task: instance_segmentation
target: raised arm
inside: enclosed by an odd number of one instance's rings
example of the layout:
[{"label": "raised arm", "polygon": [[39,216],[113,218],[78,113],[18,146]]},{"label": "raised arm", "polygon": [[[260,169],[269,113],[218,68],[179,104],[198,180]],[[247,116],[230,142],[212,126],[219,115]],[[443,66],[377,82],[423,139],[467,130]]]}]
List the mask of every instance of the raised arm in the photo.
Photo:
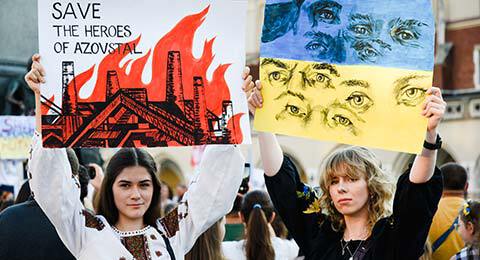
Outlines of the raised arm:
[{"label": "raised arm", "polygon": [[[263,132],[259,132],[258,137],[260,149],[260,153],[262,160],[265,173],[268,176],[274,176],[279,171],[282,164],[283,158],[283,153],[275,134]],[[242,76],[244,80],[243,89],[248,95],[248,103],[250,112],[253,116],[257,108],[262,108],[263,100],[261,92],[261,84],[258,80],[254,83],[253,83],[251,74],[249,76],[250,70],[247,66]]]},{"label": "raised arm", "polygon": [[167,235],[177,245],[177,255],[184,255],[192,248],[197,238],[219,219],[227,214],[231,209],[242,179],[245,161],[239,149],[231,145],[213,145],[207,147],[204,153],[202,160],[188,189],[178,207],[161,219],[159,228],[164,230]]},{"label": "raised arm", "polygon": [[[445,112],[446,104],[442,97],[441,90],[435,87],[431,87],[425,94],[429,95],[426,100],[423,107],[422,115],[428,118],[428,123],[425,141],[432,144],[436,144],[437,130]],[[437,150],[431,150],[423,148],[422,152],[416,156],[411,170],[409,178],[412,183],[424,183],[430,180],[433,175],[437,156]]]},{"label": "raised arm", "polygon": [[81,214],[83,209],[80,199],[80,192],[79,185],[72,173],[65,149],[43,149],[42,142],[40,134],[41,130],[40,90],[40,84],[45,82],[45,73],[39,62],[40,58],[39,55],[34,55],[32,69],[25,77],[26,81],[34,92],[36,97],[36,132],[32,144],[31,156],[28,163],[28,167],[30,175],[30,186],[35,199],[55,227],[59,236],[66,246],[75,257],[79,256],[84,235],[82,228],[84,225],[84,216]]}]

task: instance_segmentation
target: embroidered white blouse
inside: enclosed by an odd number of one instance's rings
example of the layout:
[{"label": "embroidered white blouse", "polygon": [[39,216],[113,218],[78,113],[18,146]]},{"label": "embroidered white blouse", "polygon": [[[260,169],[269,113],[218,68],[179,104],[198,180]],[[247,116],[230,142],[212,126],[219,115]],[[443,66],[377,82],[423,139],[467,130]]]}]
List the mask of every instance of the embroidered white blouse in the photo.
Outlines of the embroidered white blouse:
[{"label": "embroidered white blouse", "polygon": [[160,232],[166,235],[175,254],[175,258],[182,260],[194,244],[196,239],[216,221],[228,213],[231,208],[241,182],[244,164],[244,159],[239,149],[231,145],[215,145],[207,147],[197,173],[179,206],[165,217],[158,220],[156,228],[148,226],[144,229],[133,232],[121,232],[111,227],[104,217],[92,215],[85,210],[79,199],[80,192],[78,182],[72,175],[65,149],[43,149],[40,136],[36,133],[33,139],[31,155],[29,162],[30,185],[36,200],[56,229],[59,236],[65,245],[77,259],[86,260],[116,260],[151,259],[171,259]]}]

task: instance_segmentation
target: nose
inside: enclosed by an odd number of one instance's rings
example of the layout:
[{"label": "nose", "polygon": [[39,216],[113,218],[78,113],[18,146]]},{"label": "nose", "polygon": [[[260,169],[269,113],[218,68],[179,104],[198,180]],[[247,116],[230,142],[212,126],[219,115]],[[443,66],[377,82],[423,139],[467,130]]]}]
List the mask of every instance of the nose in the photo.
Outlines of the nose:
[{"label": "nose", "polygon": [[348,189],[345,182],[341,180],[340,180],[337,186],[337,192],[341,194],[345,193],[349,190]]},{"label": "nose", "polygon": [[140,192],[138,188],[133,188],[131,194],[130,193],[130,198],[134,200],[139,200],[141,197]]},{"label": "nose", "polygon": [[287,87],[289,91],[295,92],[299,90],[305,90],[306,84],[305,76],[304,75],[303,71],[300,71],[294,70],[292,74],[291,78]]}]

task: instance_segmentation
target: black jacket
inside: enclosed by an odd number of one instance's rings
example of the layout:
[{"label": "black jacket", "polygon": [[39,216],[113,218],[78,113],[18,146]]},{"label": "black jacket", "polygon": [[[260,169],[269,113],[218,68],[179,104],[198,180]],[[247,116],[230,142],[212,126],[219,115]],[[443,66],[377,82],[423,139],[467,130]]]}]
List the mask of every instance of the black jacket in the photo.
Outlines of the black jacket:
[{"label": "black jacket", "polygon": [[29,260],[33,259],[38,260],[66,260],[75,259],[71,253],[67,249],[62,242],[57,234],[55,229],[35,200],[30,199],[25,202],[12,206],[0,213],[0,259],[17,260]]}]

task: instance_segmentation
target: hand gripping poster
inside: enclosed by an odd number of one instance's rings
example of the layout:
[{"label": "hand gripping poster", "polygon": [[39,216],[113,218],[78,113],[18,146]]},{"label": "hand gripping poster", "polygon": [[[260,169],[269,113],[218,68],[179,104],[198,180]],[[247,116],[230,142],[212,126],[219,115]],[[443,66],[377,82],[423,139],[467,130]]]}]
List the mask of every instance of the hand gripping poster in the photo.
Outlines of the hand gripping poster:
[{"label": "hand gripping poster", "polygon": [[42,137],[44,147],[144,147],[189,146],[207,144],[235,144],[250,143],[248,108],[241,87],[242,82],[241,75],[245,62],[245,27],[247,0],[153,0],[123,1],[113,0],[91,1],[39,0],[38,4],[39,24],[39,45],[42,63],[46,71],[46,84],[42,85]]},{"label": "hand gripping poster", "polygon": [[434,22],[430,0],[267,0],[261,45],[260,73],[264,106],[256,112],[255,129],[284,134],[412,153],[420,152],[425,135],[427,122],[421,113],[427,90],[432,85],[434,46]]}]

